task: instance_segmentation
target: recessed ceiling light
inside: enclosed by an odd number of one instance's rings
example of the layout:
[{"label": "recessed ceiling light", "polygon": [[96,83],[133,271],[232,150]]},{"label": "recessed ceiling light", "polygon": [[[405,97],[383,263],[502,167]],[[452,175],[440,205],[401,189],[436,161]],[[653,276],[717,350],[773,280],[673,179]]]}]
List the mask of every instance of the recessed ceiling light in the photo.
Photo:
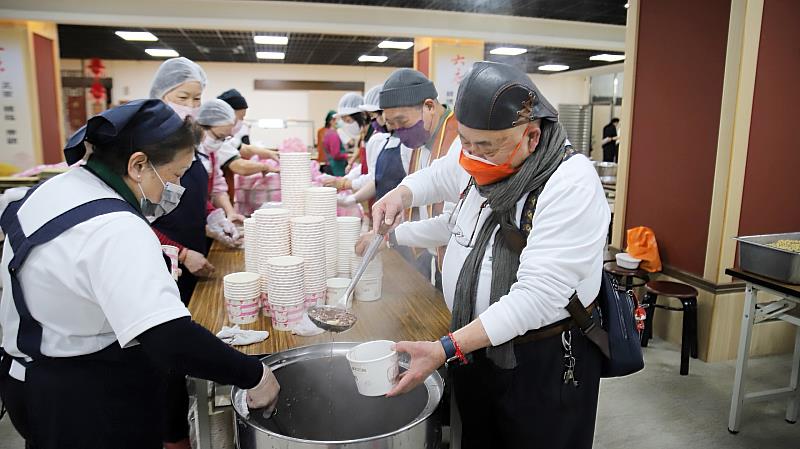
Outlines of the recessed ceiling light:
[{"label": "recessed ceiling light", "polygon": [[414,42],[408,41],[397,41],[383,40],[378,46],[379,48],[386,49],[398,49],[405,50],[410,48],[414,46]]},{"label": "recessed ceiling light", "polygon": [[171,49],[167,49],[151,48],[144,51],[149,55],[155,57],[178,57],[179,53],[176,51]]},{"label": "recessed ceiling light", "polygon": [[258,36],[254,36],[254,41],[256,44],[275,45],[288,45],[288,36],[262,36],[256,35]]},{"label": "recessed ceiling light", "polygon": [[377,56],[365,55],[361,55],[358,59],[359,62],[368,62],[381,63],[385,62],[388,58],[387,56]]},{"label": "recessed ceiling light", "polygon": [[283,52],[273,52],[261,51],[256,53],[256,57],[259,59],[263,59],[280,60],[285,59],[285,53]]},{"label": "recessed ceiling light", "polygon": [[589,58],[590,60],[595,61],[614,62],[621,61],[625,59],[625,55],[613,54],[597,54],[599,55],[594,55]]},{"label": "recessed ceiling light", "polygon": [[543,65],[538,67],[539,70],[544,71],[555,71],[553,72],[568,70],[570,67],[566,65],[554,64],[546,64],[548,65]]},{"label": "recessed ceiling light", "polygon": [[490,54],[499,55],[515,56],[523,54],[527,52],[527,49],[523,48],[507,47],[500,47],[490,50]]},{"label": "recessed ceiling light", "polygon": [[128,41],[158,41],[158,38],[150,32],[130,31],[116,31],[115,34],[121,38]]}]

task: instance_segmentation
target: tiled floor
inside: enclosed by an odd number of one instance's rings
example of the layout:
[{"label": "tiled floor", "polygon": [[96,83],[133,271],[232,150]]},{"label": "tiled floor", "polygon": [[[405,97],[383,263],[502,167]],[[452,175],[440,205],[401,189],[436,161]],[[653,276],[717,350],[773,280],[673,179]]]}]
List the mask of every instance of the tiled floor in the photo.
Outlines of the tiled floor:
[{"label": "tiled floor", "polygon": [[[790,425],[783,420],[786,402],[766,402],[745,404],[742,429],[738,435],[730,435],[726,429],[734,371],[734,362],[708,364],[692,359],[689,376],[678,376],[679,348],[656,339],[646,350],[647,367],[643,372],[627,378],[606,380],[602,382],[595,443],[595,449],[683,449],[687,448],[710,449],[795,449],[800,447],[800,424]],[[748,379],[749,390],[784,387],[788,381],[791,359],[789,355],[752,359]],[[11,427],[9,419],[5,418],[0,423],[0,449],[22,449],[24,444]]]}]

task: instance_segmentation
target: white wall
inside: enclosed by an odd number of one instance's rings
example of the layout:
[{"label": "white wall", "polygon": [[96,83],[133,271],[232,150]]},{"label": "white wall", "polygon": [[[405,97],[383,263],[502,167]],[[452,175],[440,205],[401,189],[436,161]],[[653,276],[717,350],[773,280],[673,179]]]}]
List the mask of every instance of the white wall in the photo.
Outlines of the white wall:
[{"label": "white wall", "polygon": [[588,104],[589,100],[590,78],[582,75],[558,74],[551,75],[529,74],[532,80],[552,105],[557,109],[559,104]]},{"label": "white wall", "polygon": [[[314,120],[314,132],[305,129],[273,130],[258,134],[270,145],[275,145],[288,136],[297,136],[309,143],[316,128],[320,127],[328,110],[336,108],[339,98],[346,92],[338,91],[267,91],[254,89],[254,80],[261,79],[327,81],[344,81],[365,82],[365,90],[382,82],[395,68],[380,67],[239,63],[205,62],[201,64],[208,76],[208,83],[203,99],[208,100],[231,88],[237,88],[247,100],[249,106],[247,119],[276,118],[292,120]],[[114,103],[124,100],[147,98],[152,77],[162,61],[103,60],[106,67],[104,75],[113,79],[113,97]],[[61,67],[65,70],[80,70],[80,60],[64,59]]]},{"label": "white wall", "polygon": [[[364,82],[366,90],[382,82],[395,68],[376,67],[241,63],[201,62],[208,75],[208,83],[203,100],[212,99],[228,88],[236,88],[246,97],[249,105],[248,120],[256,120],[263,118],[279,118],[293,120],[313,120],[315,129],[320,127],[327,111],[335,108],[343,92],[337,91],[267,91],[254,89],[254,79],[265,79],[331,81],[349,81]],[[161,61],[149,61],[105,60],[105,76],[113,79],[113,102],[147,97],[152,77]],[[562,74],[545,75],[531,74],[533,80],[548,100],[557,108],[559,104],[587,104],[589,100],[589,78],[585,76]],[[298,136],[309,144],[313,139],[314,130],[302,129],[269,130],[252,134],[274,146],[288,136]],[[80,60],[65,59],[61,61],[63,70],[80,70]]]}]

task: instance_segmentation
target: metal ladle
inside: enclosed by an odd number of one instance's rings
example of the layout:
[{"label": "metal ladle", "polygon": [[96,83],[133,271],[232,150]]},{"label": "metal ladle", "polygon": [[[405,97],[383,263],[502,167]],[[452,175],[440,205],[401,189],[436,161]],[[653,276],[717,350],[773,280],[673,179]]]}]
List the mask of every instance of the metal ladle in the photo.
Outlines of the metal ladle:
[{"label": "metal ladle", "polygon": [[348,299],[352,294],[355,287],[361,278],[367,267],[377,253],[385,237],[386,230],[382,224],[381,228],[368,247],[363,256],[361,263],[342,297],[333,305],[318,305],[310,307],[307,312],[310,320],[321,329],[332,332],[342,332],[351,328],[357,320],[356,316],[348,310],[347,305]]}]

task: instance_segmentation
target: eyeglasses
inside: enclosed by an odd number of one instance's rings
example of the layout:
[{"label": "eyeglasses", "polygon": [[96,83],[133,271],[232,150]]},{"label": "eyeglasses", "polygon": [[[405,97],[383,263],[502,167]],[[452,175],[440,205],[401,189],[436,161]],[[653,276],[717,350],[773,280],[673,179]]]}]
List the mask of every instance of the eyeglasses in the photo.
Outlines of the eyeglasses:
[{"label": "eyeglasses", "polygon": [[473,240],[483,211],[489,202],[485,200],[481,205],[477,216],[474,222],[473,229],[467,238],[467,235],[458,223],[458,218],[466,198],[475,180],[470,179],[470,181],[465,189],[461,192],[458,203],[448,219],[448,225],[452,228],[451,233],[457,243],[462,246],[468,248],[473,248]]}]

